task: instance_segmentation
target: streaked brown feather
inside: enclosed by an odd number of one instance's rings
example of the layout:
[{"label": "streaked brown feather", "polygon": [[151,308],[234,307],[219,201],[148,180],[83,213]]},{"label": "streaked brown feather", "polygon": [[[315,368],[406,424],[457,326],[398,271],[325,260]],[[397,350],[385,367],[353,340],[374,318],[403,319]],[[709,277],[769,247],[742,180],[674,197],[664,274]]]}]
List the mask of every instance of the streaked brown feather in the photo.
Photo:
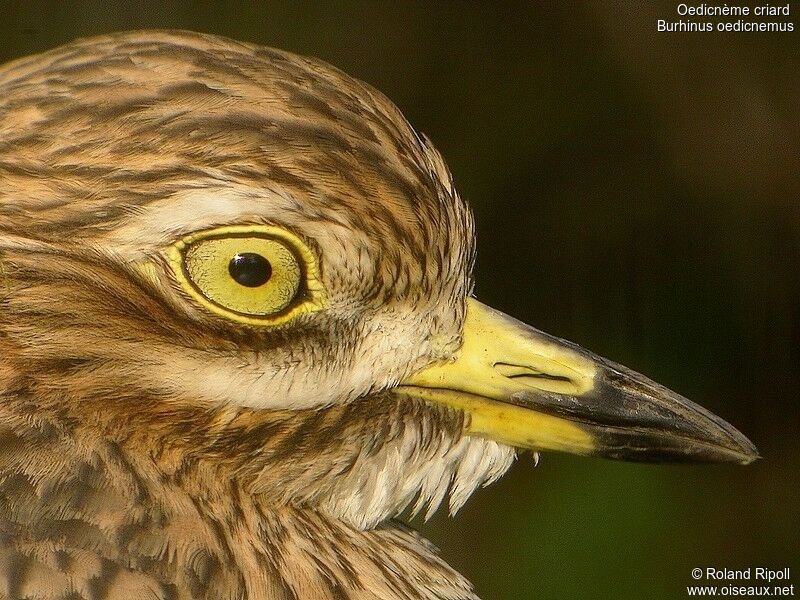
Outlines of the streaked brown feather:
[{"label": "streaked brown feather", "polygon": [[[380,390],[457,342],[464,299],[471,288],[472,221],[439,154],[380,93],[321,62],[225,39],[182,32],[138,32],[85,40],[0,67],[0,258],[3,282],[0,309],[0,599],[165,599],[472,599],[471,587],[420,536],[388,519],[418,494],[435,505],[457,479],[460,459],[484,448],[462,438],[462,414],[400,399]],[[333,300],[330,314],[268,332],[232,325],[192,307],[159,262],[158,252],[202,217],[206,226],[216,225],[209,203],[191,211],[197,190],[236,190],[237,222],[277,222],[299,233],[320,252],[321,268]],[[299,381],[323,375],[314,409],[254,408],[201,397],[191,380],[221,365],[250,384],[266,356]],[[392,463],[400,486],[364,520],[354,519],[350,500]],[[491,453],[464,493],[508,468],[511,452],[481,441]],[[361,389],[339,381],[348,369],[380,372],[383,379]],[[372,357],[365,351],[394,327],[403,334],[396,345]],[[439,480],[402,484],[428,463],[436,465]],[[135,267],[141,259],[153,262],[160,275],[150,280]],[[265,404],[287,392],[281,387],[265,391]],[[180,200],[186,213],[170,213]]]}]

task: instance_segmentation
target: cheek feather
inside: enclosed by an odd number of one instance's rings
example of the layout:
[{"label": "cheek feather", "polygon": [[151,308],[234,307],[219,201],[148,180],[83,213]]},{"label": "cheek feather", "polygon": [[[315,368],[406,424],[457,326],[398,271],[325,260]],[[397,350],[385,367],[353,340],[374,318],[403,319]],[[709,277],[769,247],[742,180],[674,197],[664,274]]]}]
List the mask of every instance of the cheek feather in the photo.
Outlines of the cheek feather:
[{"label": "cheek feather", "polygon": [[[440,333],[430,338],[428,321],[441,318],[401,311],[374,316],[359,328],[355,323],[332,328],[337,331],[332,340],[297,346],[290,349],[273,348],[264,353],[242,353],[235,355],[186,350],[177,353],[171,348],[163,347],[149,357],[150,366],[141,376],[156,388],[168,390],[171,396],[193,399],[203,405],[227,405],[259,409],[284,410],[319,409],[338,404],[350,403],[369,394],[393,387],[413,370],[426,365],[446,352],[451,352],[458,346],[458,336]],[[358,341],[352,346],[343,342],[348,339]]]}]

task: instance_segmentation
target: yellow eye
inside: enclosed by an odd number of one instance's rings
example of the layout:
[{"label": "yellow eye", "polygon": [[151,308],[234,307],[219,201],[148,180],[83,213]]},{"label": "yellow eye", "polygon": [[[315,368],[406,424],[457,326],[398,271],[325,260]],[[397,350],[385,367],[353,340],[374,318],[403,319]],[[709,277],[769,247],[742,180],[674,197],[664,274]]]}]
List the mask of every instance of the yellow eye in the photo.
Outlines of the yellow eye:
[{"label": "yellow eye", "polygon": [[286,230],[270,226],[231,226],[218,228],[189,235],[169,248],[167,255],[176,277],[186,291],[203,306],[215,313],[240,322],[258,325],[273,325],[285,322],[300,313],[317,310],[324,305],[324,293],[319,280],[315,256],[301,240]]}]

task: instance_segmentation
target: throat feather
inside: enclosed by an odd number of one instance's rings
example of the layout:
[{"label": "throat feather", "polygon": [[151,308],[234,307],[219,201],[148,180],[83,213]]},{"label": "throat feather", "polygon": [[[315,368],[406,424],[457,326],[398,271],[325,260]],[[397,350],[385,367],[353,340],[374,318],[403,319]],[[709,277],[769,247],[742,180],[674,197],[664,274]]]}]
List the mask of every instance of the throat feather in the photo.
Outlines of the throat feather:
[{"label": "throat feather", "polygon": [[515,456],[514,449],[495,442],[478,438],[461,437],[454,440],[441,435],[434,443],[423,444],[417,430],[409,429],[401,438],[372,456],[360,456],[349,473],[341,478],[320,505],[323,511],[360,529],[371,529],[384,520],[398,516],[409,508],[412,517],[423,512],[426,520],[436,512],[445,499],[449,497],[449,512],[455,514],[475,490],[496,480],[511,466]]}]

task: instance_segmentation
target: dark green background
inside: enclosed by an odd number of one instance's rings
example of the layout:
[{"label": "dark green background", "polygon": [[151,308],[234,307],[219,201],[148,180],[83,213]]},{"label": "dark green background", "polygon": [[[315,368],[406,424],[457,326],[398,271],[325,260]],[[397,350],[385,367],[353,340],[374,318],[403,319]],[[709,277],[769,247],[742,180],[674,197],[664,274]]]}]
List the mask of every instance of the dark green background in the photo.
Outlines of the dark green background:
[{"label": "dark green background", "polygon": [[40,2],[0,2],[0,60],[50,48],[75,37],[121,29],[168,27],[210,32],[317,56],[378,87],[394,100],[417,127],[429,134],[448,160],[460,190],[476,210],[479,238],[478,297],[547,331],[568,338],[645,373],[696,400],[740,427],[759,447],[764,458],[753,466],[641,466],[547,454],[538,468],[525,456],[501,482],[476,494],[454,521],[441,514],[420,528],[441,548],[445,558],[471,578],[485,599],[543,598],[685,598],[692,567],[793,567],[793,583],[800,588],[799,452],[800,334],[799,75],[798,34],[656,34],[656,18],[675,19],[675,2],[476,3],[320,2],[286,3]]}]

